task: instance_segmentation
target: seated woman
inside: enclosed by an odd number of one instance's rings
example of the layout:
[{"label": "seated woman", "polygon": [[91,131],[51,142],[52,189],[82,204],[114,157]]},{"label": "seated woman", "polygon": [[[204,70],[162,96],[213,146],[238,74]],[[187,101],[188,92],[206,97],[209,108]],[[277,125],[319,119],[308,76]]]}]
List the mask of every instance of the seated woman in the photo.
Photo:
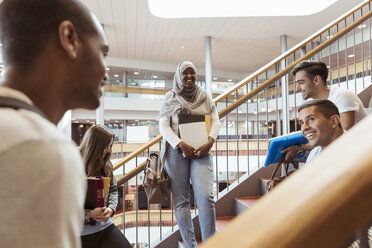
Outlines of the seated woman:
[{"label": "seated woman", "polygon": [[110,162],[111,150],[113,144],[114,136],[113,132],[103,125],[95,125],[88,129],[83,139],[79,149],[83,159],[87,176],[99,176],[110,177],[110,185],[106,199],[105,207],[99,207],[92,210],[85,210],[85,220],[83,230],[81,235],[82,245],[83,248],[130,248],[132,247],[128,241],[122,233],[114,224],[111,217],[114,215],[118,202],[118,194],[116,180],[113,174],[113,167],[111,162]]},{"label": "seated woman", "polygon": [[[170,144],[166,150],[165,170],[170,178],[171,186],[175,208],[175,213],[177,221],[186,248],[197,246],[190,210],[190,178],[192,183],[198,209],[199,219],[203,242],[215,233],[215,210],[213,190],[213,162],[212,157],[209,153],[219,132],[220,123],[216,106],[205,90],[196,84],[196,67],[190,62],[182,62],[177,68],[173,82],[173,90],[166,94],[160,112],[159,129],[164,138],[163,143],[162,152],[164,150],[166,142]],[[187,143],[178,136],[179,130],[179,114],[188,115],[211,115],[211,128],[207,142],[199,147],[193,147]]]}]

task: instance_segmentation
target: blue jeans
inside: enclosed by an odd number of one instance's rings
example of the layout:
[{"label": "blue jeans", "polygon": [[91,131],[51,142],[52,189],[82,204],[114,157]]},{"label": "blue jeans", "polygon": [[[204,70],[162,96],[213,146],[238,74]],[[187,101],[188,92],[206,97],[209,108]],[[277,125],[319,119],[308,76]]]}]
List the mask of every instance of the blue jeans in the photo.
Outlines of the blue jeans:
[{"label": "blue jeans", "polygon": [[179,151],[174,149],[169,145],[166,153],[165,170],[170,179],[171,187],[175,209],[176,219],[186,248],[195,247],[197,246],[194,230],[191,218],[190,205],[190,178],[191,180],[199,215],[199,220],[202,236],[202,240],[205,241],[215,233],[215,208],[213,190],[213,163],[212,156],[207,156],[197,159],[186,159]]}]

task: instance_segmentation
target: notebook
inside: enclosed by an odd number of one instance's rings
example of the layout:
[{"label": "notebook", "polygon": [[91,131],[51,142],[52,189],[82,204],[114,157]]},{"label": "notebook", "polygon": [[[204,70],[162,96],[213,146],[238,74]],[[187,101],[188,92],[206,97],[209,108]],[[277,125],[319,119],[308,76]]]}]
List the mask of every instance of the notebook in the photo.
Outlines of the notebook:
[{"label": "notebook", "polygon": [[210,129],[210,115],[187,115],[179,114],[179,130],[180,138],[187,144],[191,146],[196,149],[208,142],[208,136]]},{"label": "notebook", "polygon": [[285,155],[285,153],[281,153],[280,151],[290,146],[297,145],[305,144],[309,142],[308,141],[303,135],[300,130],[296,132],[293,132],[286,135],[281,136],[270,139],[268,145],[268,150],[264,166],[267,166],[276,163],[280,162],[280,161]]},{"label": "notebook", "polygon": [[110,179],[109,177],[96,176],[98,177],[87,177],[87,191],[85,203],[85,209],[93,209],[99,207],[104,207],[108,192],[109,189]]}]

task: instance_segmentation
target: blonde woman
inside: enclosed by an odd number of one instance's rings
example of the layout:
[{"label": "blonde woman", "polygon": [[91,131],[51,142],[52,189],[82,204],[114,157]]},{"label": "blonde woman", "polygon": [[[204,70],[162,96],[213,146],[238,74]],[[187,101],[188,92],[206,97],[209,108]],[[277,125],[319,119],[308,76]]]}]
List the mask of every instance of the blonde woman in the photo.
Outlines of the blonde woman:
[{"label": "blonde woman", "polygon": [[113,132],[103,125],[97,125],[90,127],[84,136],[80,148],[80,152],[84,162],[87,176],[99,176],[110,177],[110,185],[105,207],[99,207],[92,210],[85,210],[85,220],[83,230],[81,235],[82,245],[83,248],[127,248],[132,247],[122,233],[114,224],[111,217],[114,215],[118,202],[118,192],[115,178],[113,175],[113,167],[110,161],[111,151],[114,139],[114,135]]}]

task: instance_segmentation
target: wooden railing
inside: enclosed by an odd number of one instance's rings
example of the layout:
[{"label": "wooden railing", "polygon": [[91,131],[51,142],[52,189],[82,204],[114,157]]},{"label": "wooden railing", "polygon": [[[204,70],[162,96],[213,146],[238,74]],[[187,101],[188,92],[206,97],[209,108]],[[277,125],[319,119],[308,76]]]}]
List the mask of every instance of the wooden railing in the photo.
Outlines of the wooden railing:
[{"label": "wooden railing", "polygon": [[[320,51],[324,49],[344,35],[352,30],[372,16],[372,11],[369,12],[340,31],[307,53],[302,57],[296,60],[281,71],[270,78],[266,80],[251,91],[239,98],[220,112],[219,113],[220,118],[222,118],[248,100],[251,99],[261,93],[266,89],[274,85],[276,81],[290,72],[296,64],[315,55]],[[216,103],[220,102],[224,99],[234,97],[235,92],[255,80],[261,75],[266,73],[271,68],[279,66],[280,62],[298,53],[301,48],[305,47],[320,36],[325,33],[330,33],[330,30],[340,23],[346,22],[345,20],[368,5],[371,1],[365,1],[333,22],[312,35],[285,53],[281,55],[246,78],[224,93],[214,99]],[[114,165],[114,170],[119,168],[129,161],[148,149],[153,145],[161,141],[162,137],[160,134],[146,144],[132,152],[131,154],[120,160]],[[122,177],[117,181],[122,183],[128,179],[134,176],[144,169],[144,163],[137,168]]]},{"label": "wooden railing", "polygon": [[220,233],[216,235],[206,242],[203,248],[225,247],[280,248],[346,247],[347,243],[351,240],[356,230],[369,223],[372,219],[372,136],[370,130],[372,126],[372,116],[370,115],[330,145],[314,160],[289,177],[283,184],[279,185],[271,192],[261,199],[250,209],[234,220]]},{"label": "wooden railing", "polygon": [[[363,211],[371,206],[371,199],[367,199],[365,207],[360,200],[358,190],[365,196],[371,193],[365,189],[372,186],[371,172],[364,173],[371,160],[369,153],[366,161],[361,162],[354,172],[349,166],[355,166],[356,158],[364,158],[367,147],[371,151],[371,141],[366,141],[368,131],[365,124],[363,128],[364,136],[353,129],[345,136],[347,140],[354,143],[343,142],[344,146],[340,152],[341,156],[336,156],[335,150],[330,157],[322,154],[323,162],[316,161],[294,176],[272,193],[254,208],[253,214],[243,215],[244,220],[237,219],[228,230],[210,241],[207,247],[319,247],[314,240],[319,237],[323,238],[327,245],[321,247],[333,247],[327,239],[326,234],[330,233],[330,237],[337,239],[334,235],[339,232],[339,227],[343,228],[345,237],[340,238],[334,244],[344,243],[345,240],[350,238],[357,227],[361,226],[362,221],[371,219],[368,211]],[[287,85],[291,77],[290,72],[294,66],[302,60],[317,56],[322,60],[322,50],[327,49],[332,50],[331,44],[352,33],[362,32],[356,28],[368,20],[370,31],[372,27],[371,20],[372,15],[370,1],[366,1],[317,32],[268,64],[258,70],[226,92],[214,99],[219,106],[226,105],[219,115],[224,126],[226,144],[224,148],[227,155],[218,161],[218,153],[214,154],[215,161],[214,166],[217,192],[216,197],[218,198],[219,171],[225,165],[223,170],[226,174],[225,182],[229,182],[240,178],[229,178],[229,151],[233,151],[238,175],[246,173],[250,174],[250,157],[239,151],[240,145],[239,140],[233,148],[229,136],[229,125],[232,121],[245,121],[247,130],[243,135],[257,135],[255,142],[257,150],[254,163],[260,167],[260,153],[266,148],[269,135],[268,128],[264,139],[259,137],[259,117],[266,113],[265,125],[269,123],[268,114],[276,115],[275,121],[278,127],[281,122],[280,113],[287,110],[280,107],[278,101],[285,99],[278,90]],[[135,202],[138,203],[138,189],[140,184],[137,175],[144,170],[145,162],[137,164],[138,159],[143,159],[161,140],[163,136],[160,135],[138,148],[115,164],[114,169],[118,169],[129,162],[135,161],[135,168],[118,179],[118,184],[122,185],[129,180],[135,181]],[[357,200],[356,208],[354,213],[362,213],[363,218],[356,217],[354,222],[349,215],[338,222],[334,213],[344,213],[353,207],[353,200]],[[357,62],[360,58],[354,57],[353,70],[348,69],[348,62],[345,63],[345,75],[354,74],[355,83],[358,70]],[[363,149],[356,151],[355,139],[349,137],[354,135],[363,142]],[[344,75],[338,62],[336,69],[333,64],[327,63],[333,70],[337,70],[337,77]],[[262,227],[267,232],[256,230],[258,237],[250,236],[251,240],[248,239],[246,234]],[[252,124],[252,113],[254,118],[256,132],[248,130],[248,124]],[[371,74],[371,68],[365,68],[362,62],[362,75]],[[295,101],[291,113],[296,113],[296,94],[291,94],[291,99]],[[274,211],[278,203],[289,222],[277,211]],[[326,229],[334,222],[343,224],[332,230]],[[314,204],[319,205],[308,217],[306,213]],[[243,171],[238,171],[243,159],[247,168]],[[303,184],[307,178],[312,178],[316,184]],[[251,151],[250,140],[246,138],[246,150]],[[239,136],[238,125],[235,125],[236,129],[232,135]],[[304,47],[309,48],[304,56],[300,49]],[[215,142],[215,150],[219,151],[220,142]],[[253,223],[248,231],[245,226],[248,222]],[[310,44],[314,41],[321,43],[315,47]],[[276,107],[270,112],[267,108],[272,107],[276,101]],[[285,232],[279,231],[275,233],[275,228],[279,230],[284,226]],[[296,209],[295,218],[289,216]],[[163,239],[161,225],[159,238]],[[331,61],[331,53],[330,51],[327,58]],[[297,231],[297,225],[300,225],[301,232]],[[327,203],[330,210],[335,212],[326,211]],[[357,185],[354,191],[353,179]],[[294,84],[288,88],[294,89],[296,85]],[[296,128],[296,115],[294,115],[294,122]],[[281,67],[281,62],[285,62],[285,66]],[[335,80],[335,75],[331,73],[331,77]],[[122,223],[126,223],[124,214]],[[301,218],[301,223],[294,223]],[[347,156],[352,153],[350,161]],[[367,58],[362,55],[361,61]],[[159,206],[160,217],[162,210]],[[370,45],[372,39],[368,37]],[[352,224],[345,224],[350,220]],[[271,237],[271,230],[275,235]],[[324,175],[330,176],[327,180]],[[316,215],[318,219],[312,220]],[[340,203],[337,198],[342,198]],[[333,202],[338,202],[334,207]],[[303,240],[308,240],[306,245]],[[326,40],[321,38],[328,36]],[[275,87],[274,91],[269,87]],[[322,202],[322,198],[328,198]],[[324,214],[318,216],[319,212]],[[341,168],[336,168],[341,164]],[[268,216],[271,218],[262,218]],[[244,235],[241,234],[244,229]],[[360,181],[357,177],[361,177]]]}]

